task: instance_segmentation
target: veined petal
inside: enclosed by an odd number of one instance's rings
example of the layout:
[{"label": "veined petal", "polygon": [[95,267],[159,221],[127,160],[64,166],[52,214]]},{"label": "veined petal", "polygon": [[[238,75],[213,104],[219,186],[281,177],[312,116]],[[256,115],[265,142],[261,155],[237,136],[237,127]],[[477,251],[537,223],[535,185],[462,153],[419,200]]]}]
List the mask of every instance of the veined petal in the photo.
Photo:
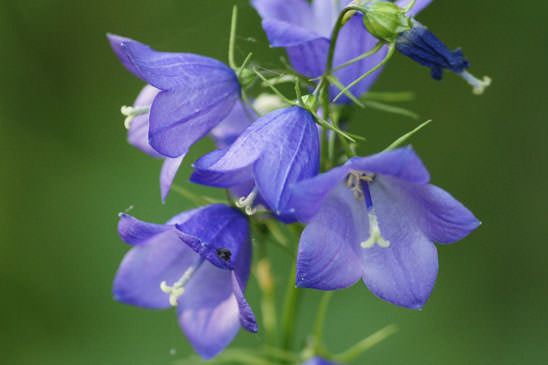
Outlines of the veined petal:
[{"label": "veined petal", "polygon": [[291,64],[296,71],[305,75],[313,78],[321,76],[324,73],[326,65],[329,46],[329,38],[320,38],[314,39],[307,42],[286,47],[287,54]]},{"label": "veined petal", "polygon": [[368,228],[362,226],[361,221],[367,214],[365,206],[362,201],[358,201],[344,183],[339,183],[332,191],[324,201],[318,213],[305,228],[300,239],[297,263],[296,286],[325,290],[334,290],[349,287],[359,280],[363,273],[359,256],[361,248],[359,239],[363,234],[362,230]]},{"label": "veined petal", "polygon": [[131,245],[137,245],[146,241],[156,235],[171,229],[169,225],[157,224],[145,222],[137,219],[125,213],[119,213],[120,219],[118,225],[118,232],[123,241]]},{"label": "veined petal", "polygon": [[[251,189],[254,185],[253,178],[253,170],[251,165],[258,156],[261,151],[257,150],[253,151],[255,155],[245,157],[251,157],[251,162],[238,160],[232,161],[228,160],[221,164],[221,168],[218,170],[210,167],[215,166],[217,161],[221,160],[228,150],[230,146],[228,146],[223,149],[213,151],[203,156],[193,164],[194,171],[190,178],[190,181],[199,184],[210,186],[230,188],[234,188],[251,183]],[[239,166],[239,163],[234,166],[229,165],[233,162],[247,162],[247,165]],[[224,169],[225,165],[227,169]]]},{"label": "veined petal", "polygon": [[210,135],[218,149],[222,149],[234,142],[251,123],[251,122],[257,118],[253,110],[242,102],[238,101],[225,119],[210,131]]},{"label": "veined petal", "polygon": [[177,157],[187,152],[191,145],[204,136],[230,113],[238,97],[239,89],[239,84],[231,81],[215,80],[208,84],[203,85],[198,88],[188,87],[175,89],[159,93],[152,104],[150,115],[150,121],[149,140],[152,147],[162,154],[169,157]]},{"label": "veined petal", "polygon": [[[159,158],[164,156],[159,153],[151,147],[148,140],[149,126],[149,113],[136,116],[132,119],[128,133],[128,142],[135,147],[150,155],[150,156]],[[160,90],[150,85],[146,85],[142,90],[135,101],[134,107],[141,107],[150,106],[156,96],[160,91]]]},{"label": "veined petal", "polygon": [[246,247],[249,246],[249,231],[247,219],[236,209],[220,204],[213,204],[202,209],[199,214],[196,214],[182,224],[176,226],[179,232],[179,238],[195,251],[214,265],[220,268],[227,269],[234,269],[236,261],[240,260],[240,255],[246,255],[248,251]]},{"label": "veined petal", "polygon": [[212,358],[226,347],[236,335],[240,327],[239,316],[239,307],[233,289],[231,271],[220,269],[206,260],[196,272],[185,287],[185,292],[178,298],[177,315],[182,329],[195,351],[205,359]]},{"label": "veined petal", "polygon": [[178,87],[188,89],[198,90],[205,86],[209,86],[213,83],[231,81],[237,84],[237,78],[233,70],[220,61],[208,57],[187,53],[159,52],[152,49],[148,46],[134,40],[113,35],[108,35],[111,45],[125,67],[131,72],[148,83],[162,90],[169,90]]},{"label": "veined petal", "polygon": [[278,0],[251,0],[252,5],[257,11],[263,19],[274,19],[286,22],[290,24],[301,25],[304,27],[311,22],[311,8],[306,0],[292,0],[289,6],[287,2]]},{"label": "veined petal", "polygon": [[125,256],[121,263],[115,278],[113,288],[113,293],[116,300],[128,304],[153,309],[161,309],[170,307],[169,296],[161,290],[160,285],[162,281],[173,282],[177,281],[186,270],[193,265],[198,255],[180,240],[174,228],[152,236],[147,240],[133,247]]},{"label": "veined petal", "polygon": [[460,240],[466,236],[479,226],[482,223],[461,203],[444,190],[436,186],[430,184],[426,185],[420,185],[399,183],[413,198],[415,202],[415,211],[420,220],[421,229],[429,239],[437,243],[452,243]]},{"label": "veined petal", "polygon": [[[393,183],[394,179],[378,176],[376,180],[370,184],[371,198],[376,211],[380,232],[384,240],[389,241],[389,247],[381,247],[377,245],[367,248],[362,248],[363,280],[369,289],[380,298],[397,305],[413,309],[420,309],[426,302],[434,286],[438,270],[438,260],[437,251],[434,245],[424,233],[421,228],[412,197],[397,184]],[[359,239],[363,242],[369,238],[369,232]],[[367,215],[363,215],[363,221],[367,221]]]},{"label": "veined petal", "polygon": [[311,41],[319,39],[328,39],[313,31],[300,26],[283,21],[272,19],[266,19],[262,21],[262,26],[268,37],[272,47],[287,47],[299,45]]},{"label": "veined petal", "polygon": [[365,157],[355,157],[350,159],[346,164],[355,170],[372,173],[392,176],[411,183],[420,184],[426,184],[430,181],[430,176],[428,172],[419,157],[414,151],[412,147],[407,147],[399,148],[389,151],[379,153]]},{"label": "veined petal", "polygon": [[165,158],[161,171],[160,176],[160,181],[161,195],[162,203],[165,203],[165,200],[170,190],[175,176],[185,156],[184,154],[176,158]]},{"label": "veined petal", "polygon": [[326,197],[336,185],[340,183],[347,175],[351,171],[350,167],[343,165],[332,169],[327,172],[318,175],[309,179],[304,180],[297,183],[293,186],[289,208],[294,210],[298,220],[302,222],[307,222],[314,217],[322,205]]},{"label": "veined petal", "polygon": [[245,297],[243,292],[245,288],[245,284],[242,284],[237,275],[235,271],[232,271],[232,281],[234,294],[238,304],[239,312],[239,320],[242,327],[248,331],[255,333],[258,331],[258,328],[255,316],[252,310]]},{"label": "veined petal", "polygon": [[276,133],[272,135],[262,155],[254,165],[255,180],[261,195],[269,207],[279,215],[290,214],[288,204],[290,198],[292,185],[302,180],[315,176],[319,171],[319,139],[316,125],[312,115],[307,111],[299,107],[292,107],[287,109],[278,119],[274,121]]}]

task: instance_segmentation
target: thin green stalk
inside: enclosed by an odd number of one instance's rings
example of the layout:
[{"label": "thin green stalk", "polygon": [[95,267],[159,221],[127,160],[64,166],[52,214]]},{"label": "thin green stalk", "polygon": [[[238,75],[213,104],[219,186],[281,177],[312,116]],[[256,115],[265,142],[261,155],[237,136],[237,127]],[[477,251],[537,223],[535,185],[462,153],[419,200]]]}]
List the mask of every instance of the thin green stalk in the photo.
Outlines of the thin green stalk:
[{"label": "thin green stalk", "polygon": [[298,309],[299,300],[302,289],[295,286],[296,276],[296,262],[292,261],[292,270],[289,279],[286,291],[284,303],[284,310],[282,315],[281,332],[281,350],[291,350],[295,329],[295,316]]},{"label": "thin green stalk", "polygon": [[333,100],[334,101],[338,100],[344,93],[355,85],[366,77],[368,76],[377,70],[381,67],[391,58],[394,53],[395,49],[395,44],[393,43],[388,45],[388,52],[384,59],[378,64],[367,72],[352,82],[348,85],[342,90],[339,93]]},{"label": "thin green stalk", "polygon": [[229,64],[232,69],[237,69],[236,63],[235,62],[234,53],[236,33],[237,19],[237,6],[235,5],[234,4],[233,8],[231,20],[231,24],[229,40],[228,55],[228,60]]},{"label": "thin green stalk", "polygon": [[192,201],[199,206],[212,204],[219,203],[224,203],[223,201],[208,197],[202,197],[198,196],[194,193],[189,191],[181,186],[176,184],[172,184],[171,189],[186,198]]},{"label": "thin green stalk", "polygon": [[313,334],[317,345],[319,345],[323,336],[323,331],[325,319],[327,312],[328,306],[331,298],[333,294],[333,291],[325,291],[319,304],[317,312],[315,321]]},{"label": "thin green stalk", "polygon": [[368,57],[376,53],[382,48],[383,44],[382,42],[377,42],[377,44],[369,51],[368,51],[361,55],[333,69],[333,71],[336,71]]},{"label": "thin green stalk", "polygon": [[398,330],[397,326],[393,325],[389,325],[367,337],[362,340],[347,350],[339,354],[333,356],[332,360],[336,362],[340,362],[344,363],[352,361],[362,353],[380,342],[396,332]]},{"label": "thin green stalk", "polygon": [[264,241],[259,243],[258,258],[255,270],[255,275],[262,293],[261,305],[261,309],[263,321],[263,327],[265,331],[266,341],[267,346],[274,346],[277,336],[276,319],[275,296],[274,280],[272,274],[270,262],[266,253],[266,244]]}]

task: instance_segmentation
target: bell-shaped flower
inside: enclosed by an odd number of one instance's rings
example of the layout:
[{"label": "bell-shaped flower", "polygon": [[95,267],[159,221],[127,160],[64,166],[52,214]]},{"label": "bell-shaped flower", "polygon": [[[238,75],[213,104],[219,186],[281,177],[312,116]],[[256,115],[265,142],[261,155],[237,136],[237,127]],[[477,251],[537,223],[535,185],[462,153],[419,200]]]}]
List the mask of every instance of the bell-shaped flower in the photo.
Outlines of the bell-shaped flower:
[{"label": "bell-shaped flower", "polygon": [[429,183],[430,175],[412,148],[406,147],[365,157],[354,157],[341,166],[295,185],[292,204],[299,219],[308,223],[300,238],[297,262],[296,286],[327,290],[334,290],[349,287],[362,278],[367,287],[377,296],[391,303],[408,308],[419,309],[424,305],[433,288],[438,270],[438,256],[434,243],[451,243],[462,239],[480,224],[471,212],[447,192]]},{"label": "bell-shaped flower", "polygon": [[240,327],[252,332],[257,332],[257,324],[253,313],[243,294],[250,271],[251,247],[247,219],[237,210],[220,204],[216,204],[181,213],[164,224],[156,224],[144,222],[122,213],[118,227],[121,238],[134,247],[124,256],[114,281],[113,293],[116,300],[128,304],[151,309],[164,309],[176,305],[179,324],[193,347],[203,358],[211,358],[224,349],[234,338]]},{"label": "bell-shaped flower", "polygon": [[[132,145],[153,157],[164,159],[160,175],[160,185],[162,202],[164,202],[170,190],[172,183],[184,157],[184,155],[174,158],[166,157],[155,150],[150,146],[148,137],[149,129],[149,107],[160,90],[150,85],[146,85],[139,94],[132,108],[124,107],[129,119],[126,119],[128,130],[128,142]],[[251,123],[250,118],[254,118],[255,114],[249,107],[246,113],[241,102],[236,102],[230,113],[215,127],[211,130],[209,134],[216,144],[217,148],[223,148],[234,141]]]},{"label": "bell-shaped flower", "polygon": [[431,75],[434,80],[442,80],[443,69],[447,69],[458,74],[466,80],[473,88],[474,94],[481,94],[484,90],[491,82],[490,78],[486,77],[480,80],[475,77],[466,70],[471,66],[469,62],[464,56],[460,47],[454,51],[450,51],[446,45],[423,25],[415,20],[411,20],[413,25],[411,29],[398,35],[396,42],[396,50],[422,65],[429,67],[431,70]]},{"label": "bell-shaped flower", "polygon": [[291,193],[291,186],[296,182],[313,177],[319,172],[319,140],[317,127],[313,116],[303,108],[293,106],[268,113],[255,121],[228,147],[206,154],[193,164],[195,170],[190,179],[192,182],[215,187],[231,188],[252,181],[253,188],[248,196],[240,200],[240,204],[250,215],[252,211],[257,198],[281,220],[285,222],[295,222],[294,214],[288,207]]},{"label": "bell-shaped flower", "polygon": [[186,53],[158,52],[143,44],[131,39],[109,34],[108,38],[114,51],[124,66],[133,74],[161,91],[155,97],[150,108],[148,139],[152,148],[164,156],[174,158],[186,154],[192,144],[204,136],[230,113],[240,94],[240,86],[237,76],[233,70],[221,62],[204,56]]},{"label": "bell-shaped flower", "polygon": [[[325,0],[314,0],[310,3],[305,0],[252,0],[252,5],[256,8],[263,20],[262,24],[272,47],[285,47],[291,64],[296,71],[312,78],[321,76],[325,71],[332,29],[335,24],[339,14],[345,6],[349,4],[350,0],[333,1]],[[364,27],[361,13],[355,15],[343,26],[338,37],[334,55],[334,67],[339,66],[357,57],[374,48],[378,41]],[[373,55],[334,72],[334,74],[343,85],[347,85],[371,69],[382,61],[388,52],[385,45],[380,51]],[[358,97],[367,91],[377,78],[381,70],[379,69],[352,87],[350,91],[354,96]],[[417,0],[407,15],[414,16],[431,2],[431,0]],[[406,6],[409,0],[399,0],[394,2],[401,7]],[[351,100],[345,95],[336,100],[347,104]],[[331,97],[337,95],[339,90],[333,87],[329,90]]]}]

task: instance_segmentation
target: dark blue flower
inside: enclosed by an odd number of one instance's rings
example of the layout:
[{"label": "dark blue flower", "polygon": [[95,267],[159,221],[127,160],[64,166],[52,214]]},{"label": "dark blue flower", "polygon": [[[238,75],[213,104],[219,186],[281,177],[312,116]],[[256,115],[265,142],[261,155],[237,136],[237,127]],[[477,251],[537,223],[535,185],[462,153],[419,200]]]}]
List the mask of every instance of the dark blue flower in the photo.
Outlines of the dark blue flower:
[{"label": "dark blue flower", "polygon": [[121,214],[118,230],[122,240],[134,246],[123,259],[115,278],[113,291],[115,299],[124,303],[152,309],[164,309],[176,304],[179,324],[195,350],[204,358],[211,358],[224,349],[232,340],[241,326],[252,332],[257,332],[257,325],[252,311],[243,294],[249,276],[251,252],[247,219],[238,210],[217,204],[181,213],[162,225],[143,222],[125,214]]},{"label": "dark blue flower", "polygon": [[315,176],[319,171],[319,142],[318,131],[313,116],[301,107],[290,107],[271,112],[256,120],[239,136],[233,144],[223,149],[214,151],[200,158],[194,165],[195,170],[190,180],[196,183],[211,186],[227,188],[250,183],[253,189],[247,198],[241,200],[242,206],[251,207],[257,197],[284,222],[294,222],[294,215],[288,206],[292,184]]},{"label": "dark blue flower", "polygon": [[[149,115],[148,111],[143,111],[139,114],[134,116],[130,113],[141,108],[149,107],[160,90],[148,84],[142,89],[129,113],[131,117],[127,124],[128,128],[128,142],[151,156],[165,159],[161,171],[160,178],[161,198],[164,203],[177,171],[185,155],[174,158],[166,157],[155,150],[150,146],[148,137],[149,129]],[[237,102],[234,106],[229,114],[216,126],[212,129],[209,134],[216,144],[217,148],[223,148],[234,141],[250,123],[250,117],[254,119],[254,112],[248,107],[247,114],[241,102]]]},{"label": "dark blue flower", "polygon": [[396,48],[399,52],[409,57],[422,65],[429,67],[431,71],[432,78],[436,80],[442,80],[443,69],[448,69],[459,74],[470,67],[470,63],[464,56],[460,47],[454,51],[450,51],[445,44],[424,26],[417,21],[413,21],[413,27],[408,31],[402,33],[397,37]]},{"label": "dark blue flower", "polygon": [[[272,47],[285,47],[290,61],[295,70],[309,77],[319,77],[324,73],[327,61],[328,51],[332,29],[340,12],[350,1],[346,0],[337,1],[313,0],[311,4],[304,0],[252,0],[252,4],[263,18],[262,25],[268,37]],[[363,25],[361,14],[355,14],[343,27],[339,35],[334,55],[334,67],[339,66],[359,56],[373,48],[378,40],[367,32]],[[386,45],[376,54],[333,73],[343,85],[347,85],[374,67],[386,56],[387,50]],[[370,75],[349,90],[358,97],[367,91],[378,77],[380,69]],[[429,4],[432,0],[418,0],[407,15],[413,16]],[[400,0],[394,3],[403,8],[410,0]],[[333,86],[330,90],[331,97],[337,95],[339,90]],[[339,102],[347,103],[351,100],[346,96],[338,98]]]},{"label": "dark blue flower", "polygon": [[300,221],[309,222],[301,236],[297,261],[297,286],[328,290],[342,289],[352,285],[361,278],[375,295],[387,301],[400,306],[416,309],[423,307],[433,288],[438,270],[437,250],[433,243],[451,243],[460,240],[481,224],[469,210],[445,191],[429,183],[429,173],[411,148],[402,148],[366,157],[354,157],[344,165],[297,184],[294,189],[292,204]]},{"label": "dark blue flower", "polygon": [[235,72],[220,61],[194,54],[158,52],[143,44],[130,39],[114,35],[107,35],[112,47],[122,63],[129,71],[149,84],[161,90],[155,98],[150,108],[150,125],[148,136],[150,145],[162,155],[173,158],[186,154],[191,145],[206,134],[229,114],[239,96],[240,86]]}]

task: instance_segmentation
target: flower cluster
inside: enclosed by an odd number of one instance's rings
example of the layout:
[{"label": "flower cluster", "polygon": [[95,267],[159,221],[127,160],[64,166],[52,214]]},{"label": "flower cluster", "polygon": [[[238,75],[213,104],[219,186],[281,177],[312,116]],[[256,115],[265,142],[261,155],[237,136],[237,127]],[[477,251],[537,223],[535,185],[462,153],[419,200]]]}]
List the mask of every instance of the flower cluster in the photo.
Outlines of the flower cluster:
[{"label": "flower cluster", "polygon": [[[292,69],[262,70],[248,58],[239,66],[233,59],[235,20],[234,15],[228,65],[212,58],[188,53],[159,52],[135,40],[111,34],[107,35],[112,48],[125,68],[146,83],[132,106],[122,106],[129,143],[151,156],[164,159],[160,177],[161,200],[165,201],[178,169],[192,145],[208,135],[217,147],[194,162],[190,182],[229,190],[227,204],[213,204],[180,213],[164,224],[147,223],[121,213],[118,228],[121,239],[133,246],[125,256],[114,281],[114,297],[123,303],[154,309],[176,307],[180,326],[195,350],[206,360],[218,354],[230,343],[240,328],[257,333],[257,321],[244,295],[252,263],[252,227],[291,223],[303,229],[298,240],[295,286],[329,291],[347,288],[361,279],[373,294],[390,303],[415,310],[423,307],[435,285],[439,259],[434,242],[444,244],[457,242],[480,225],[472,213],[448,193],[430,182],[430,175],[413,148],[400,146],[410,133],[385,150],[365,157],[355,155],[360,137],[351,133],[351,121],[341,117],[341,111],[359,104],[395,50],[430,68],[434,79],[440,80],[444,68],[459,74],[473,84],[477,93],[487,86],[466,71],[470,65],[459,49],[453,52],[414,18],[431,0],[359,1],[251,0],[263,20],[262,25],[273,47],[285,47]],[[275,87],[278,82],[294,82],[297,96],[289,99]],[[309,357],[299,360],[308,364],[326,363],[313,348]],[[267,94],[261,89],[253,99],[247,96],[259,87],[266,87],[275,94]]]}]

